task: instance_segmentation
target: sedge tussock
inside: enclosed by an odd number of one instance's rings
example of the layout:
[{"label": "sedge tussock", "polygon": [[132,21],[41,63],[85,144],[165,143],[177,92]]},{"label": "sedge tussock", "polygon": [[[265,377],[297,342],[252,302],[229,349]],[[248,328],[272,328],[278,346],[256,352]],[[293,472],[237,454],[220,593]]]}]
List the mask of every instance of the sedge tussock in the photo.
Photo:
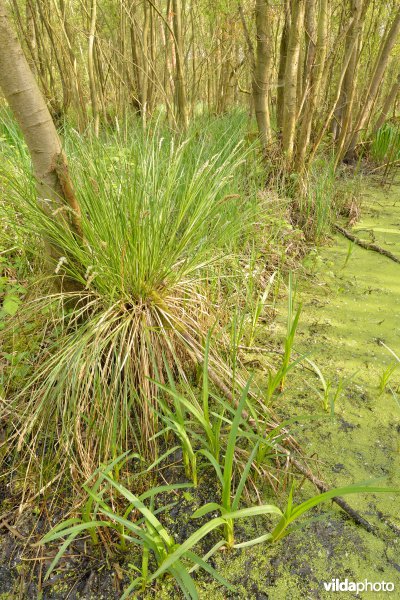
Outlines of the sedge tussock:
[{"label": "sedge tussock", "polygon": [[[33,372],[25,385],[3,404],[2,415],[13,414],[10,435],[20,453],[27,452],[43,471],[42,456],[53,465],[66,454],[79,473],[86,477],[99,465],[136,446],[147,456],[156,454],[154,436],[157,426],[151,404],[156,391],[150,380],[163,381],[165,361],[181,377],[187,377],[201,353],[207,332],[218,320],[218,307],[209,305],[207,288],[218,275],[218,267],[234,253],[238,238],[252,223],[244,192],[238,188],[238,175],[244,163],[246,152],[235,140],[227,139],[219,151],[211,153],[204,142],[196,144],[190,138],[181,143],[163,139],[156,133],[150,134],[136,133],[129,147],[95,141],[83,142],[77,134],[71,134],[67,145],[76,192],[82,212],[83,241],[77,238],[53,215],[41,209],[36,200],[34,181],[17,176],[12,168],[6,178],[11,192],[15,214],[22,215],[22,227],[29,238],[44,239],[59,250],[59,260],[52,265],[48,279],[65,277],[77,283],[77,292],[51,294],[25,305],[26,316],[36,315],[51,325],[51,334],[35,358]],[[229,372],[213,351],[210,360],[223,374]]]}]

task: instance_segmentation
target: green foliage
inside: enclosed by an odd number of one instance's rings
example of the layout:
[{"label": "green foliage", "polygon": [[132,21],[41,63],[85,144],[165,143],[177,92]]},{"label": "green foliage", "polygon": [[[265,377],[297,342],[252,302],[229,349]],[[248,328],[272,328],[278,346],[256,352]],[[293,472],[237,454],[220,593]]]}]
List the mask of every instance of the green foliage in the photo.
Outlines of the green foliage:
[{"label": "green foliage", "polygon": [[[157,381],[154,382],[159,390],[163,391],[165,398],[159,394],[155,400],[161,419],[166,423],[167,427],[158,433],[157,436],[173,431],[181,446],[186,474],[197,487],[198,477],[198,455],[202,454],[215,464],[219,464],[221,426],[224,420],[225,403],[221,402],[222,409],[221,413],[211,412],[209,404],[209,391],[208,374],[210,333],[206,342],[203,366],[203,375],[202,400],[200,404],[195,392],[190,384],[184,381],[181,383],[184,393],[178,391],[170,371],[166,363],[166,370],[168,374],[169,386],[165,385]],[[195,441],[197,449],[193,448]]]},{"label": "green foliage", "polygon": [[269,279],[266,286],[264,290],[256,300],[255,304],[252,311],[250,329],[248,341],[248,345],[252,346],[254,342],[256,330],[258,323],[264,309],[272,287],[277,272],[274,272]]},{"label": "green foliage", "polygon": [[312,163],[307,174],[305,174],[303,183],[304,187],[296,201],[296,207],[299,213],[298,218],[304,232],[307,238],[315,242],[321,242],[327,234],[333,219],[335,206],[334,207],[335,193],[336,189],[334,160],[321,156]]},{"label": "green foliage", "polygon": [[[199,517],[217,509],[222,515],[238,510],[244,491],[250,480],[253,465],[260,461],[265,461],[268,456],[268,451],[274,450],[274,441],[279,435],[279,427],[261,435],[253,431],[244,415],[248,411],[252,414],[257,414],[249,395],[251,378],[243,388],[235,408],[210,390],[208,379],[208,357],[210,334],[207,339],[203,365],[201,403],[189,384],[181,383],[184,393],[179,392],[171,377],[168,386],[160,383],[156,384],[173,402],[173,408],[159,395],[156,402],[164,415],[168,415],[166,422],[168,426],[166,430],[174,432],[181,445],[186,473],[196,486],[199,479],[198,473],[211,466],[216,477],[221,493],[221,503],[212,502],[202,507],[195,517]],[[234,518],[225,520],[224,535],[226,543],[231,548],[234,544]],[[239,470],[236,457],[239,450],[241,455],[247,456],[237,479],[236,475]],[[265,432],[265,415],[259,414],[259,430]],[[206,470],[205,477],[209,478]]]},{"label": "green foliage", "polygon": [[381,127],[379,129],[373,136],[370,148],[370,154],[373,160],[379,164],[385,164],[389,162],[394,163],[400,159],[400,127],[394,124],[387,122]]},{"label": "green foliage", "polygon": [[389,493],[398,494],[400,490],[396,488],[385,488],[377,486],[372,482],[361,484],[356,484],[335,488],[315,496],[298,505],[293,505],[293,486],[290,492],[287,504],[282,517],[272,533],[272,540],[277,541],[289,534],[296,529],[291,525],[304,514],[318,505],[335,497],[344,496],[352,494],[369,493]]},{"label": "green foliage", "polygon": [[[198,350],[211,316],[205,301],[207,283],[214,278],[213,270],[236,250],[243,232],[251,226],[253,208],[244,197],[242,183],[246,151],[237,144],[237,136],[226,135],[210,144],[209,130],[180,142],[157,129],[152,133],[133,131],[129,143],[123,144],[117,134],[104,140],[85,141],[72,131],[65,140],[72,173],[82,211],[83,244],[52,214],[44,213],[37,204],[34,181],[26,176],[26,162],[19,166],[6,160],[1,173],[10,188],[14,211],[9,210],[9,220],[28,237],[45,238],[60,249],[62,256],[51,277],[67,276],[78,282],[81,289],[67,298],[65,294],[53,294],[25,307],[28,314],[48,312],[58,334],[37,360],[38,368],[15,399],[20,426],[19,447],[38,435],[51,441],[57,435],[59,452],[66,451],[87,476],[101,459],[116,457],[134,440],[138,443],[137,432],[139,427],[143,436],[141,447],[144,452],[151,450],[147,442],[155,430],[154,415],[138,397],[151,397],[155,389],[148,379],[163,371],[162,355],[182,373],[191,351]],[[3,310],[15,313],[18,298],[13,294],[8,296]],[[24,152],[22,141],[12,131],[14,143]],[[76,308],[64,310],[66,300]],[[16,212],[23,217],[16,223]]]},{"label": "green foliage", "polygon": [[318,377],[322,387],[322,392],[309,382],[305,383],[316,392],[321,401],[322,407],[326,412],[330,411],[330,415],[333,417],[335,413],[335,407],[337,402],[343,391],[345,384],[355,375],[354,373],[346,379],[340,378],[336,386],[334,387],[332,379],[327,381],[316,363],[308,358],[306,358],[307,363],[310,365]]},{"label": "green foliage", "polygon": [[[206,561],[223,546],[239,548],[282,539],[305,512],[339,494],[394,490],[365,486],[349,486],[322,494],[294,506],[292,489],[284,512],[274,505],[244,506],[245,490],[257,483],[256,472],[271,456],[289,420],[265,434],[266,408],[278,388],[282,389],[289,371],[304,358],[292,359],[294,340],[300,317],[290,276],[287,326],[282,360],[276,371],[269,373],[264,403],[259,405],[250,398],[250,379],[243,387],[239,374],[238,346],[243,338],[252,346],[274,283],[286,252],[279,235],[284,221],[275,204],[270,208],[280,226],[267,226],[255,191],[259,183],[259,161],[247,159],[255,149],[240,144],[246,120],[242,112],[206,124],[201,118],[192,124],[189,137],[180,139],[151,121],[147,134],[134,127],[128,132],[104,132],[103,139],[84,139],[65,126],[65,143],[80,204],[83,210],[83,243],[66,230],[55,212],[45,214],[36,203],[35,181],[27,176],[29,160],[17,128],[0,123],[0,144],[4,144],[4,162],[0,171],[0,185],[7,188],[10,200],[5,210],[7,226],[13,228],[39,261],[43,250],[42,237],[62,250],[63,256],[46,279],[68,276],[78,282],[81,289],[72,294],[54,294],[26,303],[25,287],[7,273],[0,278],[0,326],[17,318],[45,321],[45,348],[37,354],[34,371],[12,397],[1,417],[14,413],[10,446],[33,455],[43,479],[49,479],[43,465],[46,460],[53,470],[70,463],[86,476],[95,471],[84,487],[87,497],[81,513],[56,526],[41,541],[61,543],[46,575],[53,573],[69,545],[86,532],[96,547],[110,531],[109,544],[120,556],[137,546],[142,562],[128,565],[132,581],[122,597],[142,591],[169,573],[187,598],[199,597],[191,574],[201,567],[229,589],[230,585]],[[309,174],[307,193],[300,200],[300,221],[311,239],[322,240],[332,215],[334,176],[331,163],[316,162]],[[197,487],[208,476],[221,497],[195,510],[193,518],[210,519],[180,544],[165,525],[166,495]],[[159,486],[142,493],[132,493],[132,476],[123,469],[133,447],[140,465],[137,475],[153,476],[164,461],[181,447],[183,468],[190,483]],[[218,355],[215,340],[221,336],[221,298],[229,297],[224,306],[236,311],[231,323],[231,372]],[[235,520],[259,518],[264,515],[278,517],[278,524],[258,538],[238,542]],[[20,380],[27,352],[18,348],[1,354],[10,364],[15,382]],[[332,409],[343,388],[341,380],[335,392],[315,365],[323,390],[321,400],[325,410]],[[215,393],[209,381],[210,368],[219,374],[237,400],[234,406]],[[277,257],[272,276],[258,278],[257,267],[273,249]],[[200,391],[193,384],[193,356],[197,360],[205,345]],[[203,557],[195,548],[213,532],[221,537]],[[262,255],[258,237],[266,248]],[[252,425],[243,415],[248,411]]]},{"label": "green foliage", "polygon": [[218,461],[218,458],[214,457],[207,451],[203,451],[204,456],[208,457],[211,464],[214,468],[215,472],[221,486],[221,504],[213,502],[206,505],[194,513],[193,518],[197,518],[217,509],[226,520],[224,526],[224,536],[228,547],[234,546],[234,517],[228,517],[227,515],[238,510],[244,489],[252,466],[260,444],[262,440],[258,440],[250,453],[244,468],[239,482],[233,496],[234,468],[235,452],[237,448],[238,438],[246,434],[241,428],[244,424],[243,413],[245,409],[249,391],[250,383],[250,379],[247,384],[243,389],[232,420],[229,427],[229,434],[226,440],[226,446],[224,455],[222,460]]},{"label": "green foliage", "polygon": [[380,343],[391,355],[394,359],[383,371],[380,375],[379,382],[379,391],[381,395],[385,391],[388,386],[396,402],[400,407],[400,404],[396,393],[389,384],[389,382],[393,374],[400,365],[400,358],[391,348],[381,341]]},{"label": "green foliage", "polygon": [[[86,531],[91,532],[92,542],[97,543],[97,531],[103,528],[114,530],[122,544],[122,549],[126,549],[126,544],[139,547],[142,552],[141,569],[131,564],[130,569],[136,574],[120,600],[127,599],[134,590],[144,590],[158,578],[168,573],[176,580],[186,598],[196,600],[198,596],[195,585],[189,574],[189,568],[184,562],[203,568],[226,587],[232,587],[205,560],[193,552],[192,548],[207,535],[223,523],[223,519],[215,519],[194,532],[184,543],[178,545],[157,516],[173,505],[162,506],[157,509],[153,507],[158,494],[165,494],[190,487],[190,484],[180,484],[159,486],[137,496],[112,477],[112,471],[118,462],[127,456],[123,455],[106,468],[96,472],[97,479],[91,487],[85,486],[88,496],[81,518],[70,518],[58,525],[42,538],[40,543],[44,544],[66,538],[57,553],[46,573],[46,579],[50,576],[69,546],[77,536]],[[149,573],[149,556],[150,552],[157,563],[153,573]],[[127,506],[119,512],[116,508],[121,499],[127,502]],[[112,492],[121,497],[110,502],[107,498]],[[131,519],[134,512],[141,514],[140,519]]]},{"label": "green foliage", "polygon": [[379,380],[379,390],[380,396],[385,391],[391,378],[391,377],[399,365],[399,363],[393,361],[384,369],[380,375]]},{"label": "green foliage", "polygon": [[[0,312],[0,328],[3,328],[5,323],[5,318],[8,316],[14,316],[18,310],[23,300],[23,297],[26,292],[26,288],[13,278],[5,274],[0,276],[0,299],[1,303]],[[2,273],[5,273],[7,268],[8,263],[4,257],[0,255],[0,269],[2,269]]]},{"label": "green foliage", "polygon": [[265,398],[266,405],[269,405],[275,392],[279,387],[282,392],[284,386],[286,377],[289,371],[299,363],[300,363],[303,357],[300,357],[291,363],[292,350],[301,312],[301,303],[294,313],[294,309],[295,291],[293,287],[292,273],[289,274],[288,297],[288,303],[286,335],[284,341],[284,348],[282,360],[278,368],[275,372],[269,371],[268,376]]},{"label": "green foliage", "polygon": [[[119,541],[119,550],[128,551],[130,547],[138,547],[141,552],[141,566],[130,563],[131,582],[124,592],[121,600],[127,599],[133,591],[142,591],[167,573],[174,578],[186,598],[195,600],[199,597],[196,586],[191,574],[199,568],[204,569],[220,583],[232,591],[232,586],[206,561],[224,545],[244,548],[261,543],[278,541],[297,528],[292,524],[314,507],[337,496],[356,493],[373,492],[393,493],[397,491],[391,488],[380,488],[371,484],[350,485],[317,495],[298,505],[293,504],[294,485],[292,486],[286,507],[283,513],[277,506],[267,505],[239,508],[241,492],[254,455],[253,450],[232,501],[230,480],[234,448],[230,444],[236,441],[239,419],[235,417],[228,443],[222,476],[223,484],[223,504],[209,503],[197,509],[191,518],[201,518],[216,510],[220,512],[220,516],[211,518],[181,543],[177,543],[162,522],[162,514],[176,503],[156,507],[156,497],[188,488],[190,484],[163,485],[151,489],[138,496],[134,494],[118,481],[116,474],[124,461],[129,459],[128,453],[119,457],[106,467],[99,468],[90,479],[95,483],[84,486],[88,497],[80,517],[72,517],[57,525],[41,539],[40,544],[63,541],[45,575],[46,580],[57,566],[68,548],[80,534],[90,532],[93,545],[98,543],[97,533],[101,530],[113,530]],[[273,530],[254,539],[234,544],[232,523],[238,519],[258,518],[264,515],[275,515],[280,518]],[[225,539],[221,539],[202,557],[195,552],[195,547],[212,532],[223,528]],[[242,409],[247,392],[244,390],[240,404]],[[133,513],[139,514],[139,518],[132,518]]]}]

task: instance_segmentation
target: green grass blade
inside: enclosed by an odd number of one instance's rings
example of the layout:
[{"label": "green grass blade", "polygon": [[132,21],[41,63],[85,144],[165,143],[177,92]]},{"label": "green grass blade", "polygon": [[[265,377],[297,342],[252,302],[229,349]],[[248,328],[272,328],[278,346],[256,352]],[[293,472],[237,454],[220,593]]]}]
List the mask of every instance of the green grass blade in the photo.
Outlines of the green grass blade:
[{"label": "green grass blade", "polygon": [[244,468],[237,488],[235,494],[234,499],[232,503],[232,510],[237,510],[239,506],[240,500],[245,486],[252,466],[253,462],[258,450],[260,443],[261,442],[257,441],[248,459]]},{"label": "green grass blade", "polygon": [[198,542],[215,529],[225,524],[225,520],[219,517],[213,519],[200,528],[195,532],[172,553],[168,556],[157,570],[151,577],[151,581],[157,579],[160,575],[166,571],[189,550],[191,550]]},{"label": "green grass blade", "polygon": [[214,502],[210,502],[197,509],[191,516],[192,519],[196,519],[201,517],[208,513],[213,511],[217,511],[221,512],[225,509],[219,504]]},{"label": "green grass blade", "polygon": [[244,409],[248,395],[251,379],[249,379],[242,391],[241,397],[237,407],[228,438],[224,462],[223,475],[223,481],[222,504],[227,510],[230,506],[231,484],[233,470],[233,466],[234,454],[236,446],[236,442],[240,425],[243,419],[242,412]]}]

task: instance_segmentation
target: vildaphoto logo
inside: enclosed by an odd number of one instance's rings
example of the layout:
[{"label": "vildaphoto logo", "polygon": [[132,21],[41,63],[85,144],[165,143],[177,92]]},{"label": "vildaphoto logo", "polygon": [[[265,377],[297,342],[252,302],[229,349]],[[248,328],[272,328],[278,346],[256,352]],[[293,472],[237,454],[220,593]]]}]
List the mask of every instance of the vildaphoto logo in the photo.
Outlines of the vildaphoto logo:
[{"label": "vildaphoto logo", "polygon": [[394,583],[381,581],[382,582],[371,582],[366,579],[363,581],[354,582],[347,579],[341,580],[334,578],[329,582],[322,582],[326,591],[337,592],[362,592],[366,591],[379,592],[392,592],[395,588]]}]

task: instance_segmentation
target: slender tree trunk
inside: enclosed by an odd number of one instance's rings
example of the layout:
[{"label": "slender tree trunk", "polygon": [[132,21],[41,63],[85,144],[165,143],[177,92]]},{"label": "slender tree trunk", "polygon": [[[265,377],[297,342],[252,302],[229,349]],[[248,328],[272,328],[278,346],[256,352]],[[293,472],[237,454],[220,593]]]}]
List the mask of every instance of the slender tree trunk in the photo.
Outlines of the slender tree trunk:
[{"label": "slender tree trunk", "polygon": [[367,9],[369,4],[369,0],[365,0],[363,5],[362,0],[351,0],[351,6],[353,22],[346,36],[346,52],[349,47],[353,47],[350,59],[343,82],[338,106],[335,112],[336,134],[336,152],[335,169],[343,157],[343,150],[349,130],[351,130],[354,118],[354,108],[357,86],[357,79],[360,60],[360,49],[362,38],[362,32]]},{"label": "slender tree trunk", "polygon": [[153,7],[149,5],[149,46],[148,59],[149,69],[150,73],[148,77],[148,88],[147,92],[148,112],[150,115],[153,111],[154,105],[154,84],[155,64],[156,40],[155,17]]},{"label": "slender tree trunk", "polygon": [[147,123],[148,109],[148,91],[149,87],[148,83],[149,77],[149,53],[148,51],[149,47],[148,40],[149,42],[150,20],[150,9],[147,0],[144,0],[143,6],[144,16],[142,36],[143,57],[142,66],[141,100],[142,104],[142,122],[145,127]]},{"label": "slender tree trunk", "polygon": [[279,52],[278,83],[276,109],[276,119],[278,132],[281,132],[283,127],[283,118],[285,87],[285,78],[286,62],[288,47],[288,42],[290,26],[290,7],[289,0],[285,0],[285,12],[284,23],[281,36]]},{"label": "slender tree trunk", "polygon": [[317,37],[313,59],[313,63],[310,67],[310,73],[309,88],[305,102],[305,106],[297,143],[295,168],[299,171],[303,169],[307,150],[308,152],[312,125],[318,103],[324,70],[326,66],[327,44],[328,10],[328,0],[321,0],[320,5],[320,10],[318,18]]},{"label": "slender tree trunk", "polygon": [[[300,113],[302,106],[302,102],[304,90],[303,87],[304,70],[305,50],[303,42],[302,44],[302,39],[300,39],[299,54],[298,64],[297,71],[297,81],[296,88],[297,86],[296,95],[296,121]],[[308,0],[305,0],[305,7],[307,6]],[[303,30],[304,28],[304,19],[303,21]],[[302,31],[302,38],[304,35]]]},{"label": "slender tree trunk", "polygon": [[172,96],[173,84],[173,75],[172,77],[174,58],[174,48],[172,32],[173,30],[173,16],[171,8],[171,0],[168,0],[167,3],[165,20],[164,25],[164,46],[165,50],[164,54],[165,58],[164,67],[164,89],[166,101],[167,120],[169,123],[173,121],[174,117],[173,110],[170,109],[170,103],[168,100],[169,93],[170,91]]},{"label": "slender tree trunk", "polygon": [[84,96],[83,89],[78,67],[78,61],[73,49],[73,38],[67,16],[66,6],[64,0],[60,0],[59,17],[67,46],[67,52],[73,76],[75,92],[74,99],[76,103],[76,109],[80,117],[78,121],[80,126],[81,131],[87,124],[87,117],[86,104]]},{"label": "slender tree trunk", "polygon": [[134,108],[142,116],[143,107],[142,96],[142,83],[143,77],[141,69],[141,62],[139,57],[138,46],[136,31],[136,22],[135,18],[136,10],[136,4],[135,0],[131,1],[129,13],[130,25],[129,27],[130,31],[130,43],[132,62],[132,67],[134,83],[134,88],[132,96]]},{"label": "slender tree trunk", "polygon": [[288,164],[290,164],[293,156],[296,127],[297,107],[297,92],[298,74],[300,51],[300,45],[303,31],[305,3],[304,0],[293,0],[291,7],[291,20],[288,47],[286,62],[284,86],[283,126],[282,133],[282,147]]},{"label": "slender tree trunk", "polygon": [[350,45],[353,48],[351,58],[345,74],[338,104],[332,124],[332,131],[334,139],[338,140],[343,128],[342,125],[345,118],[346,112],[349,112],[349,105],[351,97],[356,85],[355,77],[358,53],[358,45],[353,43],[353,39],[358,33],[357,25],[360,17],[360,11],[362,2],[359,0],[350,0],[350,11],[352,18],[351,25],[346,33],[345,46],[345,54]]},{"label": "slender tree trunk", "polygon": [[27,2],[25,10],[26,12],[26,41],[31,53],[32,58],[31,67],[35,75],[38,63],[37,50],[36,36],[34,18],[32,8],[29,2]]},{"label": "slender tree trunk", "polygon": [[[22,131],[32,159],[33,169],[37,184],[38,198],[43,210],[52,212],[65,206],[68,210],[58,210],[58,217],[69,226],[76,235],[81,237],[80,211],[69,177],[66,158],[62,150],[61,143],[49,111],[21,48],[17,36],[11,28],[6,12],[4,0],[0,0],[0,87]],[[56,247],[48,245],[49,257],[52,265],[60,259],[60,253]],[[64,289],[71,290],[76,288],[72,282],[64,282]]]},{"label": "slender tree trunk", "polygon": [[396,98],[400,91],[400,74],[398,74],[396,82],[394,83],[385,99],[382,109],[379,116],[374,125],[373,131],[377,132],[384,123],[388,117],[390,109],[394,105]]},{"label": "slender tree trunk", "polygon": [[56,42],[55,37],[57,35],[51,22],[51,15],[48,4],[42,0],[39,0],[37,4],[40,20],[46,31],[52,52],[57,66],[58,76],[60,80],[62,89],[62,103],[59,103],[59,109],[58,121],[62,123],[62,119],[66,116],[72,99],[71,78],[69,73],[62,58],[62,45]]},{"label": "slender tree trunk", "polygon": [[177,119],[182,129],[186,129],[188,125],[187,103],[186,96],[184,70],[183,34],[182,29],[182,9],[181,0],[172,0],[174,38],[176,54],[175,90],[177,114]]},{"label": "slender tree trunk", "polygon": [[90,92],[95,134],[97,138],[99,134],[99,117],[97,93],[95,77],[94,54],[94,48],[96,28],[97,12],[97,0],[91,0],[90,19],[90,23],[88,47],[88,69]]},{"label": "slender tree trunk", "polygon": [[332,118],[337,108],[345,75],[350,61],[356,40],[357,39],[353,39],[353,43],[346,51],[344,58],[341,72],[338,80],[336,92],[331,109],[328,114],[324,118],[322,127],[315,137],[315,141],[313,140],[312,148],[308,160],[311,163],[329,127]]},{"label": "slender tree trunk", "polygon": [[272,55],[272,46],[273,42],[272,33],[272,14],[269,5],[269,0],[256,0],[256,33],[257,39],[256,56],[254,68],[252,84],[255,113],[262,147],[264,152],[271,139],[271,129],[269,103],[269,89],[271,77]]},{"label": "slender tree trunk", "polygon": [[315,57],[317,49],[317,15],[319,3],[319,0],[306,0],[305,13],[305,48],[303,73],[302,90],[302,100],[301,104],[303,105],[306,98],[310,91],[312,74],[315,64]]},{"label": "slender tree trunk", "polygon": [[383,78],[390,56],[391,51],[397,40],[400,29],[400,7],[395,16],[391,27],[382,44],[381,49],[377,58],[374,69],[371,81],[365,95],[365,100],[359,112],[354,129],[349,137],[349,141],[346,145],[346,157],[351,160],[353,158],[354,152],[359,136],[360,132],[364,127],[371,116],[372,110],[377,96],[378,90]]}]

